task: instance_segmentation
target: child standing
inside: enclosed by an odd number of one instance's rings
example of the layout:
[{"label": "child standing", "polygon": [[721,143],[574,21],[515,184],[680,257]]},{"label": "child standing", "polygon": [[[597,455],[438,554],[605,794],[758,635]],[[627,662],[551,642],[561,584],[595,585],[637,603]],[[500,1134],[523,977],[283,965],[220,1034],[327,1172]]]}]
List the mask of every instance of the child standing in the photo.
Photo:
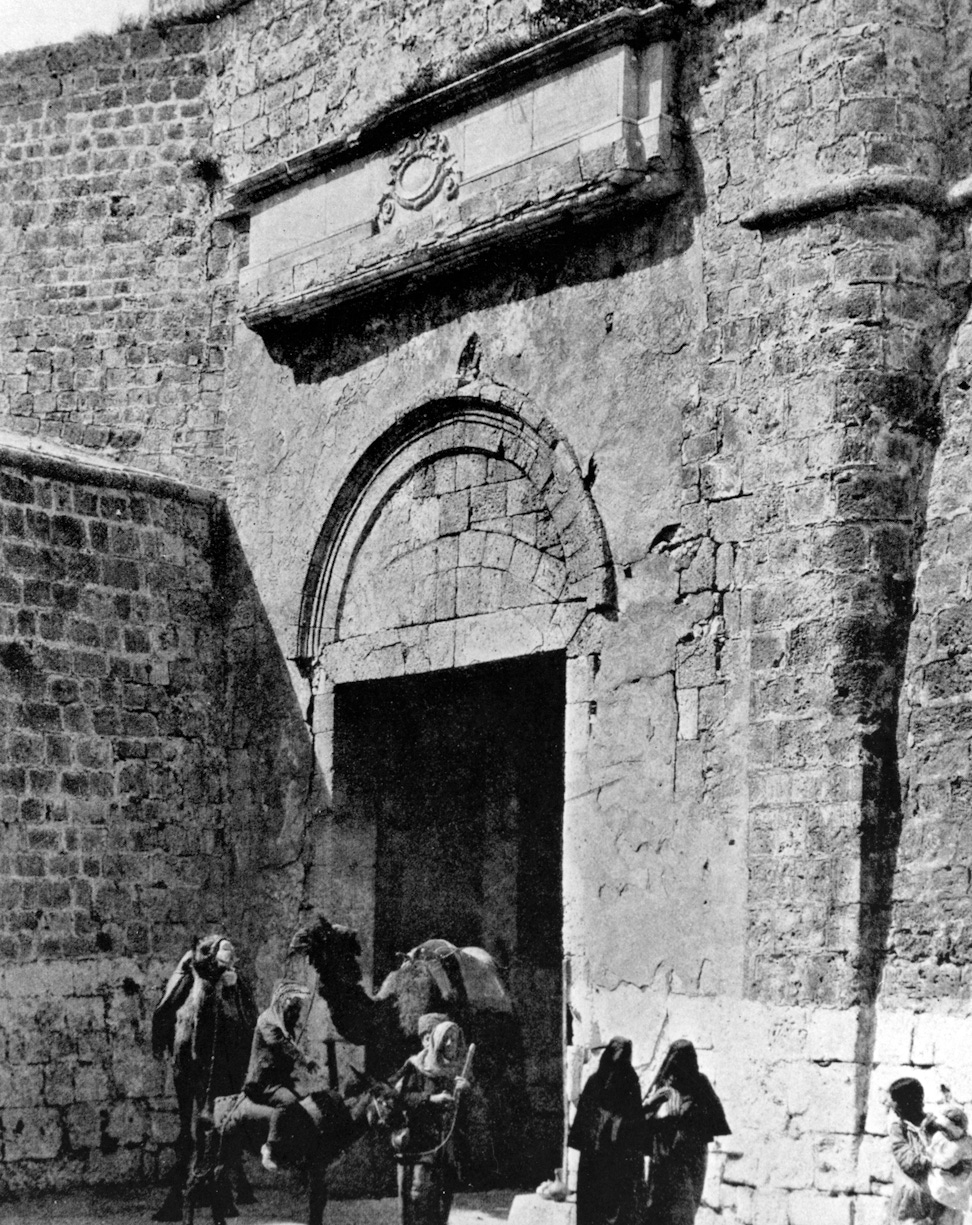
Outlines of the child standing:
[{"label": "child standing", "polygon": [[961,1225],[962,1213],[937,1202],[929,1190],[929,1176],[932,1169],[932,1161],[925,1141],[924,1126],[927,1118],[924,1106],[924,1091],[921,1083],[912,1077],[902,1077],[889,1086],[890,1110],[888,1130],[894,1167],[893,1171],[894,1187],[889,1208],[889,1222],[908,1222],[912,1225]]}]

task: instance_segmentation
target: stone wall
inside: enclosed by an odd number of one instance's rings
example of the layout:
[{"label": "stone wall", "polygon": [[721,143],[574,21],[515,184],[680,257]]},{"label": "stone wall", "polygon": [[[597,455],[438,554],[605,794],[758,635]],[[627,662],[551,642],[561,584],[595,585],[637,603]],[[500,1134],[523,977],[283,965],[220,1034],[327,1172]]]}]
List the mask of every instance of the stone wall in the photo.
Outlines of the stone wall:
[{"label": "stone wall", "polygon": [[4,765],[0,779],[0,867],[3,913],[0,923],[0,1041],[4,1070],[0,1130],[3,1158],[0,1196],[85,1182],[154,1181],[169,1168],[176,1123],[170,1076],[150,1054],[151,1015],[175,963],[196,937],[215,929],[231,932],[262,1001],[279,969],[299,904],[304,825],[295,841],[293,812],[315,803],[306,730],[222,508],[211,492],[45,448],[29,450],[9,441],[0,448],[0,494],[4,575],[0,595],[0,724]]},{"label": "stone wall", "polygon": [[[392,15],[378,7],[255,0],[213,22],[13,60],[7,145],[28,170],[14,175],[4,265],[23,323],[8,327],[10,421],[226,486],[228,517],[218,519],[211,607],[181,610],[201,635],[190,647],[209,693],[225,660],[223,721],[206,732],[224,779],[205,827],[232,832],[233,866],[211,918],[232,924],[267,982],[300,906],[359,923],[368,952],[373,899],[361,882],[368,832],[347,830],[331,809],[334,685],[553,649],[566,654],[564,869],[569,1091],[575,1098],[594,1046],[617,1030],[630,1035],[646,1078],[672,1037],[694,1039],[734,1127],[713,1158],[703,1218],[752,1224],[878,1221],[888,1178],[882,1088],[904,1068],[972,1097],[972,1068],[962,1046],[969,939],[964,804],[968,788],[966,594],[968,334],[966,237],[943,192],[968,170],[964,20],[951,3],[845,0],[681,6],[679,103],[686,188],[677,200],[569,234],[376,305],[262,334],[226,326],[246,237],[217,222],[219,173],[232,182],[359,125],[407,85],[454,71],[461,57],[538,34],[529,5],[425,3]],[[349,533],[339,616],[318,622],[306,588],[330,533]],[[122,766],[115,727],[96,734],[88,788],[154,778],[150,757]],[[578,598],[569,583],[579,521],[611,578]],[[47,692],[15,705],[16,741],[38,754],[41,735],[81,757],[65,730],[31,728],[31,703],[57,704]],[[100,979],[93,951],[27,944],[15,957],[52,955],[85,989]],[[39,508],[78,520],[56,547],[87,556],[102,516],[97,510]],[[116,982],[133,1009],[155,950],[152,932]],[[154,1162],[145,1113],[126,1124],[135,1162]],[[17,1152],[55,1170],[41,1123]],[[10,659],[44,636],[38,620],[9,632]],[[144,853],[167,855],[173,795]],[[150,637],[141,662],[161,666],[177,646]],[[415,460],[379,483],[405,437]],[[62,911],[77,885],[50,879],[52,905]],[[44,628],[84,635],[70,608]],[[172,906],[173,933],[169,956],[192,924]],[[583,520],[551,510],[568,489]],[[116,241],[125,273],[104,282]],[[146,244],[122,210],[150,219]],[[77,1178],[112,1173],[78,1157]],[[63,1109],[88,1102],[77,1078]],[[114,646],[100,638],[89,653],[110,660]],[[21,854],[69,855],[43,843]]]},{"label": "stone wall", "polygon": [[195,934],[223,921],[227,871],[226,758],[221,749],[220,646],[212,625],[211,521],[216,506],[210,493],[4,445],[0,473],[3,567],[0,613],[0,693],[2,697],[2,877],[0,1046],[3,1052],[3,1193],[74,1183],[157,1177],[173,1134],[173,1105],[147,1043],[151,1012],[170,969]]},{"label": "stone wall", "polygon": [[0,64],[0,135],[6,169],[0,195],[0,276],[5,290],[0,315],[0,423],[25,435],[39,434],[148,465],[154,469],[217,486],[223,470],[221,389],[232,302],[227,227],[213,221],[212,198],[222,172],[211,154],[206,25],[149,29],[13,54]]},{"label": "stone wall", "polygon": [[[282,635],[297,603],[305,556],[356,458],[410,409],[444,394],[505,397],[547,421],[573,447],[605,526],[617,577],[617,619],[591,620],[568,649],[565,911],[577,1056],[615,1030],[630,1033],[646,1071],[670,1037],[697,1038],[735,1127],[707,1194],[710,1213],[745,1221],[871,1219],[888,1178],[881,1088],[901,1069],[931,1060],[927,1038],[897,1014],[876,1010],[890,911],[900,806],[895,732],[929,469],[935,446],[935,387],[962,308],[950,270],[961,256],[962,233],[948,221],[906,205],[828,210],[792,225],[739,222],[799,188],[885,172],[939,176],[944,145],[944,10],[820,4],[715,8],[685,30],[680,101],[695,192],[656,214],[467,275],[363,318],[262,340],[242,336],[234,355],[230,419],[240,463],[230,499],[260,587],[278,594],[268,612]],[[259,87],[220,138],[241,175],[335,132],[316,66]],[[339,85],[341,131],[395,92],[398,28],[381,35],[383,83],[370,82],[378,63],[351,27],[326,71]],[[275,22],[259,38],[281,46],[281,66],[299,62],[300,26]],[[292,496],[273,488],[299,491],[309,514],[291,551],[281,544]],[[390,669],[421,667],[390,631],[385,646]],[[321,713],[317,735],[325,762],[331,729]],[[368,590],[388,615],[391,587]],[[272,399],[278,410],[272,425],[257,410]],[[476,336],[475,378],[463,358]],[[881,45],[862,53],[863,34]]]},{"label": "stone wall", "polygon": [[[909,643],[898,738],[903,778],[903,826],[894,889],[894,916],[884,994],[887,1008],[929,1013],[928,1019],[951,1013],[943,1033],[968,1016],[970,928],[962,847],[967,837],[966,797],[970,778],[967,737],[969,710],[968,655],[968,583],[964,537],[968,516],[967,420],[969,411],[970,321],[966,314],[941,360],[942,371],[933,424],[939,445],[927,476],[927,506],[915,592],[915,616]],[[950,179],[961,180],[970,170],[968,92],[961,78],[970,65],[965,44],[970,16],[952,9],[944,33],[951,52],[948,71],[939,85],[946,118],[945,166]],[[964,299],[969,278],[968,249],[959,249],[945,258],[941,274]],[[948,1074],[969,1094],[968,1073],[951,1051]]]}]

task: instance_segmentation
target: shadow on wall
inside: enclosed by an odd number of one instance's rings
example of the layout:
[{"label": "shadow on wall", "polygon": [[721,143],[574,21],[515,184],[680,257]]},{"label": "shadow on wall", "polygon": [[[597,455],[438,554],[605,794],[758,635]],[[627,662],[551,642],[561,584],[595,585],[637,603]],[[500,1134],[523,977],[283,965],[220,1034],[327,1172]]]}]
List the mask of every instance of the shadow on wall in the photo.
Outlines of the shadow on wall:
[{"label": "shadow on wall", "polygon": [[224,687],[228,778],[224,846],[229,863],[227,913],[242,945],[254,957],[259,981],[258,1002],[268,995],[273,979],[283,974],[287,947],[297,925],[300,908],[304,902],[305,877],[313,858],[315,831],[330,810],[330,796],[315,758],[312,734],[296,686],[302,685],[282,654],[228,511],[222,503],[214,513],[212,552],[214,620],[223,645],[225,665]]},{"label": "shadow on wall", "polygon": [[606,220],[568,224],[555,235],[525,247],[505,247],[501,261],[478,260],[457,276],[455,272],[430,278],[378,301],[369,298],[361,305],[344,306],[308,322],[288,322],[260,330],[272,361],[292,369],[296,383],[312,384],[342,375],[377,356],[468,315],[506,304],[540,297],[566,287],[618,278],[681,255],[693,245],[694,212],[688,191],[647,218],[622,211]]},{"label": "shadow on wall", "polygon": [[[384,298],[369,298],[361,305],[343,305],[308,322],[268,325],[260,330],[270,356],[277,363],[292,369],[296,383],[315,383],[341,375],[383,353],[474,312],[506,304],[541,297],[559,289],[615,279],[655,266],[684,254],[696,242],[695,219],[707,205],[702,162],[685,130],[679,140],[684,188],[676,198],[652,204],[625,203],[622,196],[610,215],[581,220],[566,215],[555,231],[540,240],[533,236],[473,261],[458,276],[454,270],[410,281],[410,289],[392,288]],[[714,21],[703,31],[700,20],[687,15],[687,32],[681,54],[695,56],[701,51],[714,63],[729,19]],[[695,105],[702,82],[693,78],[683,87],[677,113],[684,115]],[[759,7],[766,0],[744,0]]]}]

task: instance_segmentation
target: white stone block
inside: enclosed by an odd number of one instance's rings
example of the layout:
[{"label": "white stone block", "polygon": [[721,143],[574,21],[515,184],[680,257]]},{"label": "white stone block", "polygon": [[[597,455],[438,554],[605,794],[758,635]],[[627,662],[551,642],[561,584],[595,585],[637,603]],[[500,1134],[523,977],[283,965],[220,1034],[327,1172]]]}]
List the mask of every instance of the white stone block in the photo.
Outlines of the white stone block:
[{"label": "white stone block", "polygon": [[852,1133],[856,1130],[857,1107],[855,1075],[856,1065],[846,1064],[835,1064],[825,1067],[818,1067],[813,1082],[813,1090],[804,1115],[804,1122],[808,1129],[817,1132]]},{"label": "white stone block", "polygon": [[817,1189],[829,1193],[851,1194],[856,1190],[858,1146],[856,1137],[849,1135],[817,1136],[814,1143],[815,1169],[814,1184]]},{"label": "white stone block", "polygon": [[717,1152],[710,1152],[703,1191],[702,1201],[704,1205],[718,1211],[722,1206],[722,1181],[727,1159],[725,1154]]},{"label": "white stone block", "polygon": [[735,1128],[732,1136],[724,1139],[732,1142],[732,1149],[727,1152],[727,1160],[722,1180],[728,1185],[751,1186],[761,1185],[759,1174],[761,1153],[765,1143],[765,1133],[753,1131],[739,1131],[730,1117],[730,1125]]},{"label": "white stone block", "polygon": [[753,1196],[753,1225],[787,1225],[787,1193],[781,1190],[757,1188]]},{"label": "white stone block", "polygon": [[956,1069],[969,1068],[972,1063],[972,1021],[964,1017],[951,1016],[935,1018],[933,1026],[933,1053],[935,1065],[947,1065]]},{"label": "white stone block", "polygon": [[857,1157],[856,1189],[860,1193],[868,1193],[875,1190],[875,1184],[889,1184],[892,1176],[892,1163],[889,1140],[886,1136],[865,1135],[861,1139]]},{"label": "white stone block", "polygon": [[854,1225],[886,1225],[888,1208],[887,1198],[883,1196],[869,1195],[859,1195],[856,1200]]},{"label": "white stone block", "polygon": [[747,1028],[751,1036],[750,1047],[776,1062],[783,1061],[801,1061],[807,1058],[808,1027],[809,1015],[807,1010],[800,1008],[770,1008],[764,1005],[757,1009],[750,1009],[746,1016]]},{"label": "white stone block", "polygon": [[850,1063],[854,1061],[858,1030],[858,1009],[839,1010],[822,1009],[810,1015],[807,1036],[809,1057],[816,1061],[841,1061]]},{"label": "white stone block", "polygon": [[464,182],[469,183],[486,174],[525,158],[530,154],[533,141],[535,95],[531,92],[525,92],[519,96],[509,96],[486,104],[469,113],[463,120],[462,174]]},{"label": "white stone block", "polygon": [[790,1194],[787,1201],[787,1225],[851,1225],[853,1218],[854,1199],[848,1196],[829,1197],[811,1192],[798,1191]]},{"label": "white stone block", "polygon": [[677,690],[676,696],[678,711],[678,738],[682,740],[694,740],[698,738],[699,702],[699,690],[695,688]]},{"label": "white stone block", "polygon": [[815,1166],[813,1142],[808,1135],[795,1139],[782,1135],[777,1135],[767,1144],[760,1171],[761,1180],[774,1187],[789,1190],[810,1189],[814,1184]]},{"label": "white stone block", "polygon": [[754,1209],[754,1192],[753,1188],[746,1186],[733,1187],[723,1184],[722,1196],[725,1212],[729,1219],[739,1223],[739,1225],[752,1225]]},{"label": "white stone block", "polygon": [[[936,1090],[930,1097],[929,1102],[945,1098],[965,1104],[972,1102],[972,1068],[967,1057],[961,1066],[956,1066],[947,1062],[940,1063],[935,1067]],[[942,1090],[948,1089],[947,1096]]]},{"label": "white stone block", "polygon": [[913,1013],[893,1012],[879,1012],[877,1019],[874,1051],[872,1057],[875,1064],[887,1063],[904,1064],[909,1063],[912,1057],[912,1046],[915,1019]]}]

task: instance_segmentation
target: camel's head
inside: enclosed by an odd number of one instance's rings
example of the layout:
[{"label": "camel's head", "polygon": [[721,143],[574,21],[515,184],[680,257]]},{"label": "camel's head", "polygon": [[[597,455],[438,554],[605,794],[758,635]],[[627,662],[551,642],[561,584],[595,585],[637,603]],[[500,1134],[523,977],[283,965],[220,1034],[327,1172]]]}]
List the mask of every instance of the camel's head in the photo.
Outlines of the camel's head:
[{"label": "camel's head", "polygon": [[215,982],[222,975],[227,975],[235,979],[236,965],[236,951],[230,940],[222,933],[216,933],[195,942],[192,961],[193,968],[198,975],[210,982]]},{"label": "camel's head", "polygon": [[361,970],[358,960],[361,954],[361,948],[356,932],[344,926],[331,924],[323,915],[318,914],[312,923],[299,929],[291,940],[287,956],[305,955],[323,983],[338,981],[356,983],[361,980]]}]

